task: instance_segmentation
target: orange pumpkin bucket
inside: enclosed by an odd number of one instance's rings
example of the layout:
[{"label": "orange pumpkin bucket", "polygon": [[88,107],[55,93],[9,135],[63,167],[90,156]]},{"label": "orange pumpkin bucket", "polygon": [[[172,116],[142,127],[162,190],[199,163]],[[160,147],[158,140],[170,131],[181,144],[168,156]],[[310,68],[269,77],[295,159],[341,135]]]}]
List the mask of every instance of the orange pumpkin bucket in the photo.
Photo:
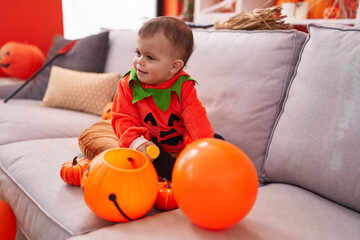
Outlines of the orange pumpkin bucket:
[{"label": "orange pumpkin bucket", "polygon": [[138,151],[122,148],[113,149],[107,150],[95,157],[91,162],[82,179],[82,186],[84,193],[84,199],[89,208],[98,216],[107,220],[117,222],[127,222],[142,217],[151,209],[155,202],[158,190],[158,178],[154,167],[146,156]]}]

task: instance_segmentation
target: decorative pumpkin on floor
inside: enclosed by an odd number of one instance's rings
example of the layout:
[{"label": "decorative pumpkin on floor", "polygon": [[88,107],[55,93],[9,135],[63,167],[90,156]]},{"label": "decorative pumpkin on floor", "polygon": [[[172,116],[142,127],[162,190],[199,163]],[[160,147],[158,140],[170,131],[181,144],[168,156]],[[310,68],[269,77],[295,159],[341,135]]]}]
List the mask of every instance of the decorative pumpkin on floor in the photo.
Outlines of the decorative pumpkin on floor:
[{"label": "decorative pumpkin on floor", "polygon": [[178,208],[171,186],[171,184],[166,178],[162,178],[158,183],[158,193],[156,201],[154,205],[155,208],[162,211],[167,211],[172,210]]},{"label": "decorative pumpkin on floor", "polygon": [[0,52],[0,67],[3,72],[10,76],[22,79],[26,79],[32,76],[43,64],[45,60],[45,57],[41,50],[35,45],[16,42],[9,42],[1,47]]},{"label": "decorative pumpkin on floor", "polygon": [[251,209],[256,199],[258,187],[258,180],[256,171],[251,161],[240,149],[228,142],[217,139],[205,139],[195,141],[186,146],[178,157],[173,170],[172,181],[172,185],[176,200],[179,207],[186,216],[194,223],[202,227],[210,229],[223,229],[232,226],[245,217]]},{"label": "decorative pumpkin on floor", "polygon": [[4,201],[0,199],[0,235],[2,240],[14,240],[16,236],[17,227],[16,223],[16,219],[14,214],[11,209]]},{"label": "decorative pumpkin on floor", "polygon": [[79,186],[81,185],[81,179],[85,171],[88,167],[90,162],[91,161],[85,158],[80,158],[76,157],[72,160],[67,161],[63,164],[60,173],[60,175],[64,182],[65,182],[70,185]]},{"label": "decorative pumpkin on floor", "polygon": [[157,188],[158,178],[154,167],[146,156],[139,151],[122,148],[108,149],[95,157],[91,162],[88,169],[85,173],[82,179],[82,184],[85,202],[90,209],[98,216],[110,221],[119,222],[127,222],[141,217],[151,209],[155,202],[158,190]]},{"label": "decorative pumpkin on floor", "polygon": [[112,102],[108,102],[110,103],[107,103],[103,109],[102,113],[101,117],[102,115],[102,120],[110,120],[111,118],[111,112],[112,106]]}]

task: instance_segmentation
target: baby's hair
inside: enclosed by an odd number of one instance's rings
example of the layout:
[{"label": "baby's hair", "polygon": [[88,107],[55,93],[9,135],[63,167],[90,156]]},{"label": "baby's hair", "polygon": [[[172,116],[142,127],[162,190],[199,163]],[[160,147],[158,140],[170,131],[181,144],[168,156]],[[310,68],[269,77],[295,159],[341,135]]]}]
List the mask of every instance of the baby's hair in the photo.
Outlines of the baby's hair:
[{"label": "baby's hair", "polygon": [[157,17],[150,20],[145,23],[139,31],[137,35],[141,38],[151,37],[160,32],[164,34],[164,35],[171,43],[174,48],[176,56],[183,60],[185,66],[193,51],[194,44],[193,35],[191,28],[182,21],[172,17],[161,16],[163,17]]}]

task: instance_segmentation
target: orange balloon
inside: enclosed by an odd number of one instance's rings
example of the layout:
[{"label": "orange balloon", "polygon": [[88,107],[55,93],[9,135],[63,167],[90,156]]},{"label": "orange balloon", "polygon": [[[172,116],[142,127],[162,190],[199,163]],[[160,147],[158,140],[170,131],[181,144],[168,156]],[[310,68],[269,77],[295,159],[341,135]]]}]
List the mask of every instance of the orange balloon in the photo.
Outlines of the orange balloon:
[{"label": "orange balloon", "polygon": [[9,206],[2,200],[0,200],[0,233],[1,239],[7,240],[11,240],[15,239],[16,235],[17,228],[16,223],[16,219],[14,214]]},{"label": "orange balloon", "polygon": [[139,218],[145,214],[151,209],[155,202],[158,190],[158,177],[155,169],[153,165],[147,157],[139,151],[121,148],[107,150],[96,156],[90,163],[89,167],[84,173],[81,185],[83,188],[85,202],[90,209],[98,216],[110,221],[119,222],[125,222]]},{"label": "orange balloon", "polygon": [[203,139],[191,143],[181,152],[174,166],[172,178],[172,185],[176,201],[179,207],[186,216],[194,223],[202,227],[215,230],[229,227],[235,224],[245,217],[251,209],[255,202],[258,188],[258,180],[256,171],[251,161],[244,152],[235,146],[225,141],[218,139]]}]

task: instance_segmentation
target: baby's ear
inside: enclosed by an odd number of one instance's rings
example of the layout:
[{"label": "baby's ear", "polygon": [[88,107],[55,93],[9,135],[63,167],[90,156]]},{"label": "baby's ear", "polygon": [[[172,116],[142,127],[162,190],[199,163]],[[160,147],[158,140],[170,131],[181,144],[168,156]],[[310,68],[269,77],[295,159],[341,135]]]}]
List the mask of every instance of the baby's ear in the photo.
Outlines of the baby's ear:
[{"label": "baby's ear", "polygon": [[171,73],[176,73],[180,71],[184,66],[184,64],[183,60],[180,59],[176,59],[173,63],[172,70],[171,68]]}]

